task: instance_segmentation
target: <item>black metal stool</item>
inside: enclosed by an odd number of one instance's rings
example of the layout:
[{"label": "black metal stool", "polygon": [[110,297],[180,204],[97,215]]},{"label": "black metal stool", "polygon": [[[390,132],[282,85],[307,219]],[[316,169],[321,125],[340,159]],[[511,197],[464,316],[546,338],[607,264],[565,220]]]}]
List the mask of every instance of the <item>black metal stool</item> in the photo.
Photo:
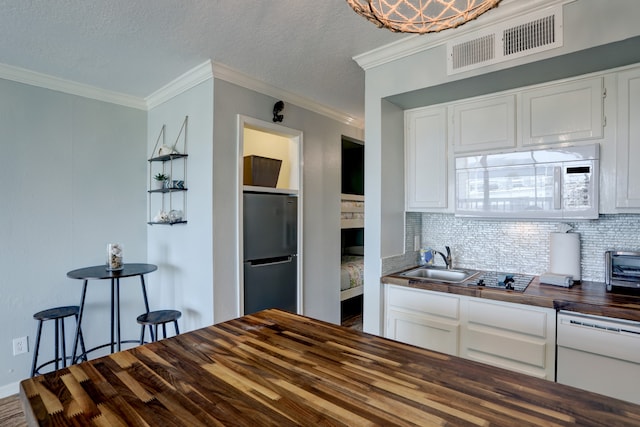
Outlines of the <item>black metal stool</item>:
[{"label": "black metal stool", "polygon": [[[66,367],[66,363],[67,359],[71,359],[71,356],[67,357],[66,352],[66,343],[65,336],[64,319],[69,317],[74,316],[77,324],[79,311],[79,306],[64,306],[43,310],[33,315],[34,319],[38,320],[36,339],[31,372],[31,377],[39,374],[39,370],[45,366],[55,363],[55,369],[58,370],[60,361],[62,362],[62,366]],[[38,366],[37,365],[42,328],[44,322],[50,320],[55,320],[55,358]],[[82,350],[83,360],[87,360],[84,342],[81,330],[79,336]],[[60,339],[62,342],[62,350],[60,355]]]},{"label": "black metal stool", "polygon": [[182,313],[176,310],[159,310],[153,311],[141,315],[137,317],[137,322],[142,325],[140,340],[140,344],[144,344],[145,327],[148,326],[150,331],[151,342],[155,342],[158,338],[158,325],[162,325],[163,331],[163,337],[167,338],[166,324],[170,322],[174,323],[175,332],[177,336],[179,332],[177,320],[181,317]]}]

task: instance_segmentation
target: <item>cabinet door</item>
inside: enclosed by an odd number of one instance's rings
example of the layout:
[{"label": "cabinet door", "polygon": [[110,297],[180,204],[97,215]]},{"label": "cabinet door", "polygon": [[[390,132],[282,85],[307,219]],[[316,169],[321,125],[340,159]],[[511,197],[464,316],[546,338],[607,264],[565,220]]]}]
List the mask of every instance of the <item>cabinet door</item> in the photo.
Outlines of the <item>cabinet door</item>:
[{"label": "cabinet door", "polygon": [[387,291],[385,309],[385,337],[431,350],[437,351],[451,355],[457,355],[459,350],[458,343],[460,323],[459,318],[459,298],[445,294],[387,285]]},{"label": "cabinet door", "polygon": [[446,107],[434,107],[405,111],[405,182],[406,210],[411,211],[427,211],[435,208],[435,211],[441,211],[448,207],[448,168],[446,122]]},{"label": "cabinet door", "polygon": [[469,102],[456,103],[452,107],[452,116],[454,149],[455,153],[489,150],[493,149],[512,148],[516,146],[515,105],[515,96],[510,94],[505,96],[491,97]]},{"label": "cabinet door", "polygon": [[602,77],[594,78],[547,86],[522,92],[522,144],[527,146],[603,138],[603,82]]},{"label": "cabinet door", "polygon": [[555,310],[525,305],[483,300],[478,298],[467,298],[464,310],[466,323],[461,336],[461,356],[473,360],[553,381],[555,377]]},{"label": "cabinet door", "polygon": [[640,116],[640,68],[627,71],[618,74],[618,127],[616,147],[616,208],[640,208],[640,170],[638,166],[640,162]]}]

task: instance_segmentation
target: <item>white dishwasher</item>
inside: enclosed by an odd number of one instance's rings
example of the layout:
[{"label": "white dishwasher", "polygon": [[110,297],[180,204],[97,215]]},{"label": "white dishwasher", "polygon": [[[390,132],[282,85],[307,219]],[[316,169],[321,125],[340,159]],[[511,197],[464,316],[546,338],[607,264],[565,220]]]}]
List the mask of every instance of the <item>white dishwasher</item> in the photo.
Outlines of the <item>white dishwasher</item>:
[{"label": "white dishwasher", "polygon": [[640,323],[612,318],[579,314],[574,312],[560,311],[557,318],[557,364],[556,378],[557,382],[635,403],[640,405]]}]

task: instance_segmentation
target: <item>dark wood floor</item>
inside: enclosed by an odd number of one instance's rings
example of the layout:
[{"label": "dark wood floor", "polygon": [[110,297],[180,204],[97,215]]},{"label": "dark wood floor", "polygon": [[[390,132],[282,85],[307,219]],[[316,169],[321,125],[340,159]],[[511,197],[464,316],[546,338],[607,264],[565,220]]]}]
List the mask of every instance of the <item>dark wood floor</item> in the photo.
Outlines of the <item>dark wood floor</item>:
[{"label": "dark wood floor", "polygon": [[6,398],[0,399],[0,426],[5,427],[22,427],[27,426],[26,418],[25,418],[22,405],[17,394],[16,395],[10,396]]},{"label": "dark wood floor", "polygon": [[363,300],[363,296],[361,295],[342,302],[341,305],[341,325],[347,327],[352,328],[357,330],[362,331],[363,324],[362,318]]}]

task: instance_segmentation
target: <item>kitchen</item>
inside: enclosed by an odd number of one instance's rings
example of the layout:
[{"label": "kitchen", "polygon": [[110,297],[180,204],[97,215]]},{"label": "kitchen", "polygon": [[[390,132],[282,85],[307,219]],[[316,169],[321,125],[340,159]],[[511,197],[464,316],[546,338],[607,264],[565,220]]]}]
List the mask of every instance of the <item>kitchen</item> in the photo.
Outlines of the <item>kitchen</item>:
[{"label": "kitchen", "polygon": [[[381,314],[382,292],[374,285],[382,275],[416,263],[420,245],[442,250],[446,244],[453,249],[455,263],[468,267],[505,270],[514,269],[533,274],[543,273],[548,265],[548,234],[556,230],[557,222],[476,220],[454,217],[454,155],[447,155],[443,175],[419,184],[440,194],[437,203],[447,203],[444,207],[435,204],[428,208],[408,209],[404,193],[395,190],[405,186],[404,111],[435,105],[462,102],[466,99],[502,93],[521,98],[528,86],[535,92],[551,82],[568,83],[577,76],[602,78],[608,95],[601,100],[607,125],[602,127],[602,136],[597,138],[601,151],[600,216],[598,220],[576,221],[570,224],[582,234],[582,266],[584,279],[604,281],[603,253],[606,249],[638,248],[637,217],[638,209],[624,202],[616,207],[616,181],[617,161],[623,161],[625,156],[616,157],[616,144],[620,143],[618,121],[625,117],[615,115],[619,104],[617,74],[605,72],[620,66],[620,73],[633,72],[625,68],[640,61],[633,46],[637,43],[627,6],[616,2],[617,11],[606,8],[599,2],[562,2],[564,45],[545,52],[483,67],[451,76],[447,75],[444,43],[413,49],[380,51],[355,58],[367,73],[366,133],[367,152],[365,170],[382,172],[364,174],[368,201],[365,210],[366,241],[365,256],[369,261],[365,268],[365,290],[364,329],[379,334],[382,324]],[[618,26],[615,34],[598,29],[601,16],[612,13],[629,21]],[[577,29],[589,22],[601,41],[586,40]],[[453,142],[449,141],[444,147],[431,151],[434,157],[453,149]],[[523,139],[521,121],[517,124],[512,144]],[[399,70],[415,70],[420,72],[404,73],[405,79],[391,79]],[[523,120],[519,109],[512,119]],[[585,59],[598,57],[597,66]],[[582,144],[593,143],[597,139],[582,139]],[[629,195],[635,197],[635,186],[631,186]],[[559,2],[541,2],[545,7]],[[416,234],[420,241],[416,247]],[[390,57],[385,61],[383,53]]]},{"label": "kitchen", "polygon": [[[580,265],[582,280],[598,282],[604,289],[605,271],[604,251],[617,249],[636,250],[640,248],[637,194],[638,177],[630,160],[636,143],[633,121],[636,102],[633,75],[637,75],[637,38],[626,24],[619,25],[617,34],[607,33],[598,23],[603,15],[614,13],[624,21],[624,4],[617,13],[596,2],[546,2],[537,12],[555,14],[562,22],[563,44],[546,51],[455,73],[447,69],[447,48],[464,37],[421,45],[417,43],[405,51],[391,48],[355,58],[367,72],[366,170],[377,170],[384,159],[381,178],[367,175],[366,242],[364,331],[383,333],[390,320],[385,316],[387,289],[375,287],[377,279],[387,284],[388,275],[417,265],[420,247],[444,251],[445,246],[451,246],[454,267],[539,275],[547,271],[550,263],[550,235],[566,222],[581,238]],[[456,157],[469,155],[594,144],[600,148],[599,213],[598,219],[561,221],[551,220],[474,219],[456,215]],[[489,120],[476,122],[476,133],[465,132],[464,114],[485,107],[496,112]],[[415,141],[431,140],[413,151],[412,130],[421,127],[430,130]],[[527,21],[529,11],[503,17],[507,23]],[[579,110],[585,112],[579,129],[568,129]],[[574,90],[584,93],[565,105],[561,98]],[[599,42],[584,38],[579,28],[589,27]],[[398,79],[391,77],[402,70],[415,70]],[[419,161],[406,153],[423,152]],[[547,115],[537,109],[541,104],[551,112]],[[399,194],[392,189],[404,186],[406,193]],[[493,132],[494,140],[481,140]]]}]

